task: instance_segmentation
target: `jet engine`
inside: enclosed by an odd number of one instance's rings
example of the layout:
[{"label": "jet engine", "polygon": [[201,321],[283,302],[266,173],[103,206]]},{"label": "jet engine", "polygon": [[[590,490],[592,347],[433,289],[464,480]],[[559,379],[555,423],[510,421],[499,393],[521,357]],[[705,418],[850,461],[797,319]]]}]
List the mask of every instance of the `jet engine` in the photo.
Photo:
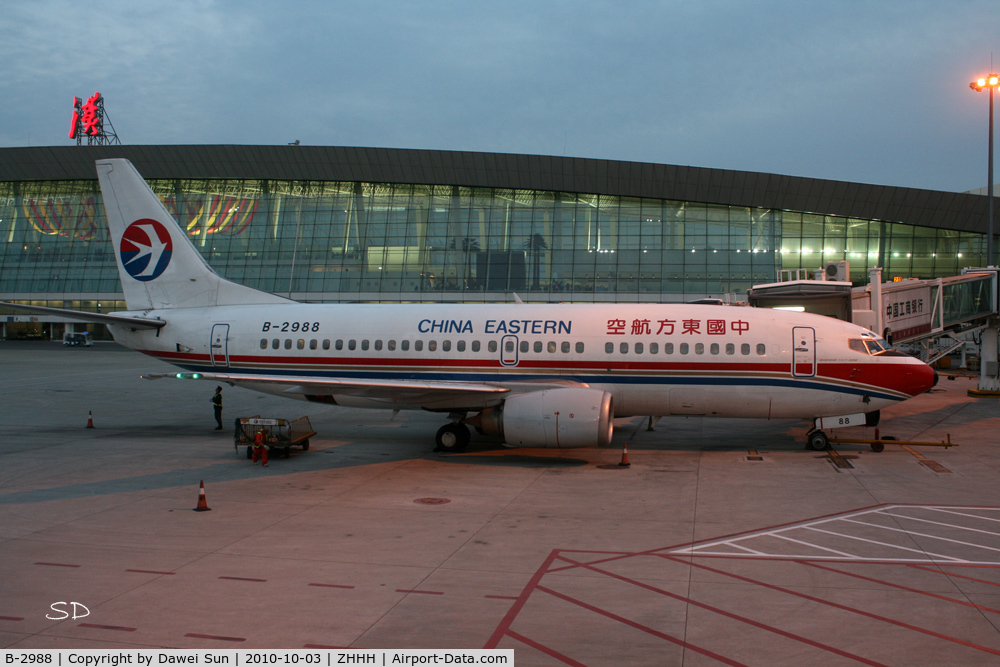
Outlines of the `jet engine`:
[{"label": "jet engine", "polygon": [[588,388],[567,387],[514,394],[497,407],[487,409],[465,422],[481,429],[484,433],[501,435],[508,446],[565,448],[607,446],[612,440],[614,415],[612,395],[606,391]]}]

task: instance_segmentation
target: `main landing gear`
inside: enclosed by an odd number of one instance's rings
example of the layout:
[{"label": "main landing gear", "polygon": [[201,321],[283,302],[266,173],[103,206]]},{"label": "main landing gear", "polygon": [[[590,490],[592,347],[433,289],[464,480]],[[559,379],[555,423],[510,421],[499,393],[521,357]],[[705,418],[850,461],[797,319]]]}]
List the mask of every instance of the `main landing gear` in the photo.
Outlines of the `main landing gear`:
[{"label": "main landing gear", "polygon": [[468,445],[470,440],[470,432],[466,425],[459,423],[449,423],[441,427],[437,432],[435,439],[436,445],[435,452],[439,452],[456,453],[464,451]]}]

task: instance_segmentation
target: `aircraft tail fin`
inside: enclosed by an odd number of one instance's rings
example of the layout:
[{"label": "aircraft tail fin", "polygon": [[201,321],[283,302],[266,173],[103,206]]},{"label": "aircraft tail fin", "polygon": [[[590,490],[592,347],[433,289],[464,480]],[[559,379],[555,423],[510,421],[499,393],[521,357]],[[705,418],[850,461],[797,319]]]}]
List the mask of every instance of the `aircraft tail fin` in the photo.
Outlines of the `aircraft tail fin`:
[{"label": "aircraft tail fin", "polygon": [[96,162],[103,202],[128,310],[138,310],[280,303],[288,303],[288,299],[228,281],[215,273],[132,164],[127,159],[103,159]]}]

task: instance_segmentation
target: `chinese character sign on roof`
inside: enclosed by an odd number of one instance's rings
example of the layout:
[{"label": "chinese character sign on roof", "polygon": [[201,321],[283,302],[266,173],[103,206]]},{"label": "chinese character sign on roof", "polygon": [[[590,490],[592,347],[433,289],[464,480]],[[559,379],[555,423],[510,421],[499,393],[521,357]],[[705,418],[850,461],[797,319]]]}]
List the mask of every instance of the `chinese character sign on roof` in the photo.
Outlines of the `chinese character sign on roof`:
[{"label": "chinese character sign on roof", "polygon": [[73,111],[71,129],[69,133],[69,138],[76,139],[79,146],[82,142],[83,135],[87,137],[88,144],[94,144],[103,145],[120,143],[109,120],[107,124],[112,128],[110,132],[106,131],[105,126],[106,117],[104,109],[104,100],[99,92],[96,92],[84,102],[78,97],[73,98]]}]

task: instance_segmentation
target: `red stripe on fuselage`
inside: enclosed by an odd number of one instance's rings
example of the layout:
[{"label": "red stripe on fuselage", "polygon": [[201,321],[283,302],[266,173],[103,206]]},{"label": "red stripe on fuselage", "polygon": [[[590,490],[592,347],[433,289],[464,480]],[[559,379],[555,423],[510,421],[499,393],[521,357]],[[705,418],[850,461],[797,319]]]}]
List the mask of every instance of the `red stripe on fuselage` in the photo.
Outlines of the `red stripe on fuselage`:
[{"label": "red stripe on fuselage", "polygon": [[[424,358],[322,357],[255,355],[230,355],[230,368],[269,370],[285,369],[299,371],[312,369],[326,373],[341,371],[345,372],[412,369],[417,370],[466,371],[523,373],[533,371],[556,375],[570,375],[583,373],[606,372],[610,374],[629,372],[648,374],[753,374],[790,375],[789,363],[697,361],[687,362],[644,361],[638,360],[623,361],[561,360],[521,358],[516,366],[505,366],[496,358]],[[834,380],[848,385],[877,387],[914,396],[929,390],[934,385],[934,371],[927,366],[905,359],[893,364],[883,359],[878,361],[819,363],[815,379],[820,380]],[[163,351],[144,350],[146,354],[169,361],[193,363],[212,368],[209,355]]]}]

